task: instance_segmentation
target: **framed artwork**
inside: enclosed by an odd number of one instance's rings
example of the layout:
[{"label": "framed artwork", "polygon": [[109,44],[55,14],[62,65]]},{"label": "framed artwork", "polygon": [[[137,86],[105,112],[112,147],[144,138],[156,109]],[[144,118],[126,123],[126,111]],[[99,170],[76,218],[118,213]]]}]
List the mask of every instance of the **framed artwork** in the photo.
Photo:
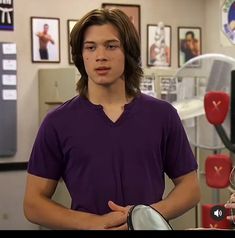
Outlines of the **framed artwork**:
[{"label": "framed artwork", "polygon": [[154,24],[148,24],[147,27],[147,64],[148,66],[169,67],[171,66],[171,26],[167,25],[164,25],[162,22],[156,25]]},{"label": "framed artwork", "polygon": [[141,81],[140,84],[140,88],[141,92],[151,96],[156,97],[157,95],[156,96],[155,85],[155,74],[153,73],[151,74],[144,74],[144,76]]},{"label": "framed artwork", "polygon": [[70,39],[70,34],[73,28],[77,22],[79,20],[74,20],[70,19],[67,21],[68,33],[68,52],[69,58],[68,56],[69,62],[69,64],[74,64],[72,58],[71,52]]},{"label": "framed artwork", "polygon": [[[195,57],[201,54],[201,28],[199,27],[178,27],[178,66],[180,67],[186,63],[186,62]],[[197,67],[199,66],[199,62],[195,61],[195,63],[191,64],[190,63],[190,67]]]},{"label": "framed artwork", "polygon": [[160,90],[161,94],[160,98],[169,102],[172,102],[176,100],[177,98],[177,79],[172,76],[159,76],[160,86]]},{"label": "framed artwork", "polygon": [[234,0],[225,0],[221,1],[221,29],[220,33],[221,45],[224,46],[234,46],[235,44],[235,2]]},{"label": "framed artwork", "polygon": [[102,6],[102,8],[109,8],[107,9],[113,8],[117,8],[121,10],[126,14],[127,14],[133,23],[136,28],[136,29],[140,36],[140,5],[128,4],[119,4],[103,3]]},{"label": "framed artwork", "polygon": [[55,18],[35,17],[31,17],[31,38],[32,58],[32,62],[43,63],[59,63],[60,61],[60,22],[59,18]]},{"label": "framed artwork", "polygon": [[0,1],[0,17],[1,15],[0,22],[0,30],[4,30],[13,31],[14,29],[14,13],[13,0],[8,0],[6,1]]}]

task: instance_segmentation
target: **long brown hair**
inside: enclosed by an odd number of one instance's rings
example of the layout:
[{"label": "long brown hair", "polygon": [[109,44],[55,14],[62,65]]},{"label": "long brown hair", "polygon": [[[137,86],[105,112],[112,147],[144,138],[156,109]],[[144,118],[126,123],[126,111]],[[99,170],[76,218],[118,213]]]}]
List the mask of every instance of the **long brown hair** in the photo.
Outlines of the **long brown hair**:
[{"label": "long brown hair", "polygon": [[118,9],[115,8],[111,9],[96,9],[89,12],[78,21],[71,32],[70,37],[70,44],[72,48],[72,57],[73,61],[81,75],[81,77],[77,84],[77,91],[82,97],[87,95],[88,80],[88,76],[86,72],[83,60],[82,53],[84,37],[84,34],[87,28],[93,25],[103,25],[109,23],[116,27],[119,33],[121,43],[123,47],[125,56],[125,68],[124,72],[125,80],[126,93],[130,96],[137,96],[140,92],[140,81],[143,75],[143,71],[141,67],[140,39],[135,27],[126,14]]}]

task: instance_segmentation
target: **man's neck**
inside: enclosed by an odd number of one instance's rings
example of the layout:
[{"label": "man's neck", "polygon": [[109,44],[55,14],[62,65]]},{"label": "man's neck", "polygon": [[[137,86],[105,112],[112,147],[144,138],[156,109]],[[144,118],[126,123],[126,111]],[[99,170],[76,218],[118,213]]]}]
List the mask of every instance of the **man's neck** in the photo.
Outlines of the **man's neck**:
[{"label": "man's neck", "polygon": [[131,101],[131,97],[128,97],[125,90],[125,84],[123,83],[124,84],[118,87],[113,85],[106,86],[100,85],[88,85],[88,94],[87,96],[90,101],[94,104],[98,105],[102,105],[103,107],[118,106],[122,106]]}]

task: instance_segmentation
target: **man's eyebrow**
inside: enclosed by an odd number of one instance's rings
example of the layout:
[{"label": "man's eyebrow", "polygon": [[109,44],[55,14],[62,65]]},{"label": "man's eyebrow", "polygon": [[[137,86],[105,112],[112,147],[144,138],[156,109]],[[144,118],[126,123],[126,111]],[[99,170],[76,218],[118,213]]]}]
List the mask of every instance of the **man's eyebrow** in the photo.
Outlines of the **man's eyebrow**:
[{"label": "man's eyebrow", "polygon": [[85,41],[84,44],[94,44],[96,42],[92,41]]},{"label": "man's eyebrow", "polygon": [[[115,42],[120,43],[120,41],[116,39],[109,39],[111,40],[106,40],[105,43],[114,43]],[[91,41],[84,41],[84,44],[94,44],[97,42]]]}]

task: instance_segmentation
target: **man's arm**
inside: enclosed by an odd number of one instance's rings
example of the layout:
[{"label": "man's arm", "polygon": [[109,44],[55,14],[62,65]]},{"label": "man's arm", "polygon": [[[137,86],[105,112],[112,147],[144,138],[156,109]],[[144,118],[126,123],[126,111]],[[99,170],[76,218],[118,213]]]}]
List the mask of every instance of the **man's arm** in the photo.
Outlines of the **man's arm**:
[{"label": "man's arm", "polygon": [[48,35],[47,38],[52,44],[55,44],[55,42],[51,36],[52,35]]},{"label": "man's arm", "polygon": [[40,38],[41,36],[42,38],[42,33],[41,32],[37,32],[36,35],[37,36]]},{"label": "man's arm", "polygon": [[198,182],[196,170],[187,174],[177,178],[173,180],[175,186],[173,189],[165,199],[152,205],[155,209],[156,209],[168,220],[175,218],[181,215],[193,207],[199,202],[200,198],[200,190]]},{"label": "man's arm", "polygon": [[44,178],[28,174],[24,202],[24,212],[27,219],[33,223],[39,224],[46,227],[53,229],[126,229],[126,213],[117,211],[115,212],[111,212],[102,216],[89,213],[75,211],[67,208],[51,200],[51,198],[55,191],[58,182],[54,180]]}]

